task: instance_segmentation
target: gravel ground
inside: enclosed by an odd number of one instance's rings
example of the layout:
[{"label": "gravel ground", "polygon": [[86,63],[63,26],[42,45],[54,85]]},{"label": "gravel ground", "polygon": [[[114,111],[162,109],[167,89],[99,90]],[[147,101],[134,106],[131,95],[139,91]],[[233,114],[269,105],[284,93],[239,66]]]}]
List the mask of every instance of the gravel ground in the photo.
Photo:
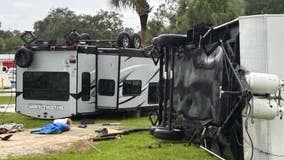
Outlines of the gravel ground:
[{"label": "gravel ground", "polygon": [[[16,133],[11,137],[9,141],[0,141],[0,159],[5,158],[9,156],[13,156],[14,157],[31,155],[38,154],[49,154],[52,152],[65,150],[73,143],[77,142],[81,140],[87,140],[95,136],[95,130],[103,127],[98,124],[92,124],[85,128],[79,128],[75,125],[71,127],[70,131],[65,132],[61,134],[44,135],[30,134],[30,129],[22,132]],[[123,128],[120,126],[109,126],[109,133],[117,132],[119,128]]]}]

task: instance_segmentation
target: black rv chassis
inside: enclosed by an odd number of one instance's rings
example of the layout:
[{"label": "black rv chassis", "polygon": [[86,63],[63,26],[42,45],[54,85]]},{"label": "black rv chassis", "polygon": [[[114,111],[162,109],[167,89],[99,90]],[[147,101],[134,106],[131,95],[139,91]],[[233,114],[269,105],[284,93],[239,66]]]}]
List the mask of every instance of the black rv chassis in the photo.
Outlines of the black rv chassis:
[{"label": "black rv chassis", "polygon": [[217,156],[229,159],[242,159],[243,155],[242,114],[242,110],[250,98],[251,95],[244,79],[244,71],[240,67],[239,44],[238,21],[218,28],[213,28],[205,24],[201,24],[188,31],[187,35],[169,34],[161,35],[153,39],[152,59],[156,65],[159,61],[160,69],[159,92],[159,106],[158,110],[152,112],[149,118],[153,125],[150,130],[151,134],[160,139],[181,139],[186,138],[190,144],[193,143],[201,146]]}]

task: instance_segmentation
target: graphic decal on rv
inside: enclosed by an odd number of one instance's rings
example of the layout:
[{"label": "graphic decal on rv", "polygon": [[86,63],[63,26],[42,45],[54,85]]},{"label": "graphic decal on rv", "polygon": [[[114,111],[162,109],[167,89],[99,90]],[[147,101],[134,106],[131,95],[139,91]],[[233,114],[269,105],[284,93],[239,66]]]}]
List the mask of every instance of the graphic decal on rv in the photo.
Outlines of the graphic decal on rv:
[{"label": "graphic decal on rv", "polygon": [[134,65],[121,69],[120,73],[122,73],[126,71],[140,67],[144,67],[148,65],[145,64],[141,64],[137,65]]},{"label": "graphic decal on rv", "polygon": [[[157,69],[157,70],[149,79],[146,83],[144,87],[142,89],[145,87],[147,87],[152,79],[159,73],[159,69]],[[130,74],[125,77],[123,77],[123,81],[121,78],[119,87],[120,89],[123,85],[123,82],[125,82],[127,78],[132,72]],[[121,94],[119,98],[123,97]]]},{"label": "graphic decal on rv", "polygon": [[123,61],[125,62],[131,59],[133,57],[130,56],[128,57]]},{"label": "graphic decal on rv", "polygon": [[[136,95],[129,98],[121,102],[119,102],[119,104],[123,104],[130,101],[131,100],[141,95],[142,93],[143,95],[143,93],[147,88],[148,87],[151,80],[159,73],[159,68],[149,79],[146,83],[144,87],[143,87],[140,95]],[[120,96],[119,99],[120,99],[124,96]]]},{"label": "graphic decal on rv", "polygon": [[143,102],[137,105],[136,108],[138,108],[142,106],[145,102],[144,100]]},{"label": "graphic decal on rv", "polygon": [[95,101],[91,101],[93,102],[89,102],[88,104],[95,104],[97,102]]},{"label": "graphic decal on rv", "polygon": [[[135,70],[132,71],[127,74],[123,75],[123,71],[124,72],[130,69],[134,69],[134,68],[146,66],[147,65],[137,65],[129,67],[128,67],[121,70],[121,74],[119,75],[122,75],[120,79],[119,86],[120,89],[122,87],[122,83],[132,74]],[[156,71],[152,76],[146,83],[147,84],[158,74],[159,70],[158,68]]]},{"label": "graphic decal on rv", "polygon": [[[134,69],[141,67],[143,67],[148,66],[144,64],[140,65],[142,64],[138,65],[135,65],[131,66],[121,69],[120,74],[121,75],[119,83],[119,88],[123,87],[122,86],[122,83],[135,71]],[[124,73],[128,71],[131,70],[133,71],[128,72],[130,73],[124,74]]]},{"label": "graphic decal on rv", "polygon": [[30,104],[29,103],[28,108],[32,109],[47,110],[59,110],[63,111],[64,109],[65,108],[61,105],[54,105],[40,104]]},{"label": "graphic decal on rv", "polygon": [[[135,95],[137,96],[133,96],[121,102],[119,102],[119,105],[123,104],[141,95]],[[141,94],[145,91],[146,91],[148,85],[147,85],[142,89]]]},{"label": "graphic decal on rv", "polygon": [[91,82],[91,86],[90,89],[91,91],[90,95],[91,97],[95,97],[96,95],[96,89],[95,91],[96,85],[96,80],[94,80]]},{"label": "graphic decal on rv", "polygon": [[129,74],[123,75],[121,76],[119,84],[119,88],[121,88],[123,83],[134,71],[134,70],[128,73]]},{"label": "graphic decal on rv", "polygon": [[157,69],[157,70],[152,76],[146,83],[148,85],[151,80],[159,73],[159,69]]}]

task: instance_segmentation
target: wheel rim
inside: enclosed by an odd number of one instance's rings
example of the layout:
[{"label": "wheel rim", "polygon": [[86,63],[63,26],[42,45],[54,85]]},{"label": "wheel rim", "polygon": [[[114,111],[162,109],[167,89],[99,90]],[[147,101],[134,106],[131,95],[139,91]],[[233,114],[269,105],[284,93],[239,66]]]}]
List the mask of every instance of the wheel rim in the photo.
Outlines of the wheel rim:
[{"label": "wheel rim", "polygon": [[140,39],[139,38],[135,38],[134,40],[134,44],[135,48],[139,48],[140,46]]},{"label": "wheel rim", "polygon": [[128,47],[129,43],[129,40],[127,36],[124,36],[123,41],[123,46],[124,48]]}]

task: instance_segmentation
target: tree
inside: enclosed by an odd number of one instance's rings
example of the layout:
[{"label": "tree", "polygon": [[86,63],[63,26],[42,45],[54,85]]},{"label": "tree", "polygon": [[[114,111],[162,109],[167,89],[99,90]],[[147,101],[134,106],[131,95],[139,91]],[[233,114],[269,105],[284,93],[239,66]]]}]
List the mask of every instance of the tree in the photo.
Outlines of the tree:
[{"label": "tree", "polygon": [[47,40],[51,40],[51,39],[60,41],[60,42],[65,40],[63,39],[65,34],[73,29],[77,29],[79,24],[78,19],[73,11],[70,10],[66,8],[56,8],[58,9],[51,10],[48,15],[47,17],[46,17],[42,20],[35,22],[34,27],[34,31],[36,35]]},{"label": "tree", "polygon": [[[122,24],[121,15],[117,13],[100,10],[97,14],[93,16],[89,15],[77,15],[72,11],[66,8],[58,8],[50,11],[47,17],[42,20],[38,21],[34,24],[34,28],[36,35],[45,40],[55,39],[61,43],[65,42],[64,37],[65,34],[74,29],[81,33],[88,33],[92,39],[115,39],[117,35],[125,29]],[[126,29],[130,30],[129,28]]]},{"label": "tree", "polygon": [[150,6],[147,0],[111,0],[111,4],[115,6],[116,7],[121,8],[119,7],[126,8],[131,8],[135,10],[139,16],[141,29],[141,37],[142,45],[146,44],[145,43],[145,36],[147,28],[147,26],[148,16],[151,11],[152,8]]},{"label": "tree", "polygon": [[[163,29],[158,33],[186,33],[187,30],[197,24],[202,23],[208,23],[214,25],[218,25],[229,21],[236,18],[244,13],[244,0],[176,0],[178,1],[172,0],[168,0],[166,5],[161,5],[158,10],[153,14],[155,14],[154,18],[149,21],[149,26],[149,30],[151,30],[150,23],[156,23],[156,25],[163,25],[159,28]],[[151,31],[152,33],[156,33],[158,31]]]},{"label": "tree", "polygon": [[22,44],[22,40],[20,38],[20,31],[16,30],[12,31],[13,32],[9,31],[0,30],[0,53],[13,53],[15,49],[15,47]]},{"label": "tree", "polygon": [[173,3],[168,1],[168,4],[161,4],[154,13],[154,16],[149,21],[147,27],[146,41],[147,43],[151,43],[152,38],[164,33],[169,33],[169,26],[175,14],[176,7],[176,3]]},{"label": "tree", "polygon": [[284,5],[283,0],[246,0],[246,9],[245,13],[248,15],[259,14],[277,14],[284,13]]},{"label": "tree", "polygon": [[192,27],[197,24],[202,22],[207,23],[209,23],[213,25],[218,25],[229,21],[243,14],[244,10],[244,4],[243,0],[179,0],[176,15],[171,21],[171,25],[170,26],[171,30],[177,33],[182,33],[186,32],[187,29]]}]

